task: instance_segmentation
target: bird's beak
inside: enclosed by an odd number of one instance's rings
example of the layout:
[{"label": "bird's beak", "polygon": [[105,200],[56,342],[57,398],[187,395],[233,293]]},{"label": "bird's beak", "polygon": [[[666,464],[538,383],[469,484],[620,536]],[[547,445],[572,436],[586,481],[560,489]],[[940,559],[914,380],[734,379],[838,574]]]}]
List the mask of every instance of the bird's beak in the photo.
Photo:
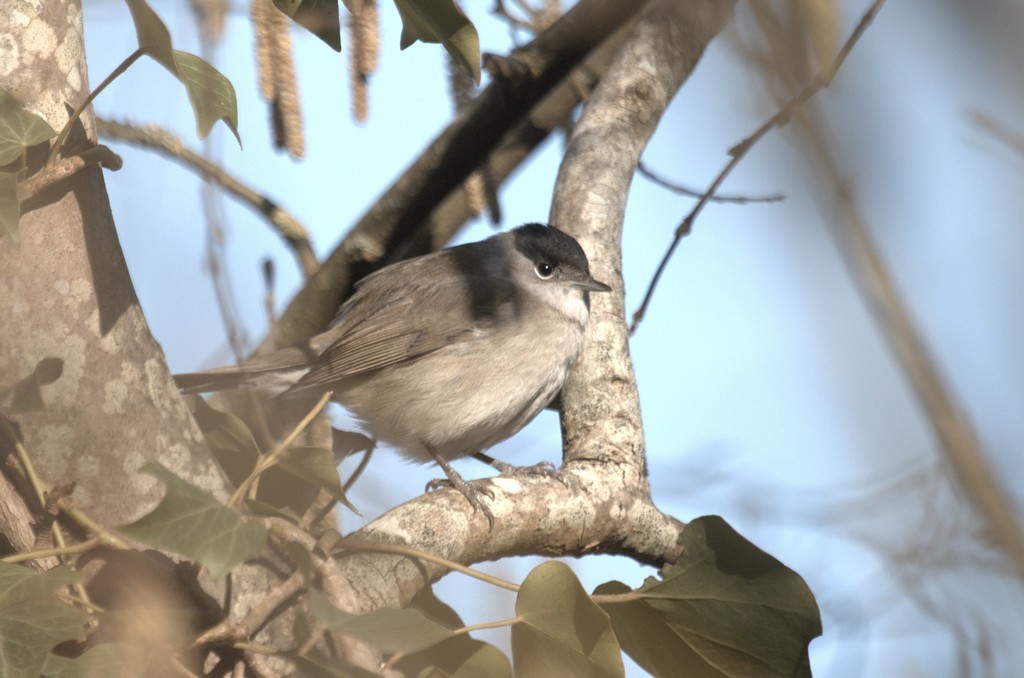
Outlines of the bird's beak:
[{"label": "bird's beak", "polygon": [[607,292],[612,290],[611,287],[588,276],[587,278],[573,281],[572,285],[577,288],[582,290],[596,292]]}]

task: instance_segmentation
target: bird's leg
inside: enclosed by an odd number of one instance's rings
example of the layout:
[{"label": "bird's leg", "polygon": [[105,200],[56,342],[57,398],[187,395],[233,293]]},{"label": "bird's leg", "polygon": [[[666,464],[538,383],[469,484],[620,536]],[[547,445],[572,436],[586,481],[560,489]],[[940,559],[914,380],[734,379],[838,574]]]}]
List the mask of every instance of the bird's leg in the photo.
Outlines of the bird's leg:
[{"label": "bird's leg", "polygon": [[493,528],[494,522],[493,512],[483,503],[479,495],[484,494],[493,499],[493,494],[488,490],[478,490],[468,484],[451,466],[431,445],[424,444],[424,448],[442,469],[447,477],[447,480],[441,479],[436,479],[429,482],[426,487],[426,491],[432,491],[445,486],[450,486],[459,491],[467,499],[474,510],[479,509],[488,520],[489,528]]},{"label": "bird's leg", "polygon": [[500,461],[483,452],[475,452],[472,456],[476,459],[493,467],[503,476],[522,476],[539,475],[551,478],[560,479],[556,468],[551,462],[543,461],[532,466],[522,467],[509,464]]}]

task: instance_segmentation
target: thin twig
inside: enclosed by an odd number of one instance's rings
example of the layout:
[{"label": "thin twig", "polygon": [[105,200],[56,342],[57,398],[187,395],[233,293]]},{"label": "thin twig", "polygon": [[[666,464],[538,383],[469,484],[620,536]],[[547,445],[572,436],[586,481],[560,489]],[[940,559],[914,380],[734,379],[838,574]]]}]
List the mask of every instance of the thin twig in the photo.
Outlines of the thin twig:
[{"label": "thin twig", "polygon": [[118,77],[122,74],[137,60],[145,54],[143,48],[139,47],[123,61],[94,89],[90,92],[82,103],[76,108],[60,131],[50,150],[46,164],[48,168],[53,167],[57,161],[58,154],[74,125],[79,119],[82,114],[98,95]]},{"label": "thin twig", "polygon": [[994,137],[1008,146],[1020,155],[1024,156],[1024,136],[1019,132],[1012,129],[985,112],[979,111],[972,111],[970,115],[974,122],[982,129],[988,132]]},{"label": "thin twig", "polygon": [[345,482],[343,486],[343,492],[347,493],[359,478],[368,465],[374,451],[374,447],[371,447],[365,451],[364,455],[350,476]]},{"label": "thin twig", "polygon": [[284,602],[304,588],[306,583],[301,571],[297,571],[273,588],[240,620],[227,619],[201,634],[193,643],[193,647],[214,645],[229,642],[243,641],[258,631]]},{"label": "thin twig", "polygon": [[285,451],[323,409],[330,400],[334,391],[326,391],[315,406],[269,454],[260,461],[246,479],[241,482],[232,495],[227,503],[228,507],[235,506],[261,474],[276,465]]},{"label": "thin twig", "polygon": [[[47,506],[47,487],[36,472],[26,449],[6,417],[0,412],[0,427],[14,449],[24,472],[30,482],[43,511]],[[100,541],[115,548],[127,548],[126,544],[105,528],[99,525],[83,512],[72,505],[66,496],[56,500],[56,506],[70,518],[95,534]],[[63,535],[63,531],[58,522],[54,521],[52,525],[53,537],[58,549],[67,549],[68,545]],[[91,604],[90,597],[81,581],[71,585],[79,597]],[[61,562],[67,562],[66,555],[60,555]]]},{"label": "thin twig", "polygon": [[119,170],[123,164],[121,158],[107,147],[101,145],[90,148],[88,152],[64,158],[45,168],[41,171],[17,183],[16,188],[16,194],[19,202],[24,203],[42,191],[72,176],[86,167],[94,163],[113,171]]},{"label": "thin twig", "polygon": [[786,103],[751,135],[741,141],[728,151],[730,159],[677,228],[672,242],[660,262],[644,296],[642,303],[633,316],[630,328],[630,334],[634,333],[646,313],[656,287],[666,267],[681,239],[689,234],[697,217],[724,181],[758,141],[774,128],[785,126],[793,115],[813,96],[829,86],[855,45],[874,19],[885,0],[875,0],[866,12],[838,53],[830,68]]},{"label": "thin twig", "polygon": [[32,560],[64,555],[72,555],[90,550],[100,543],[99,539],[95,537],[86,541],[68,546],[58,547],[30,552],[17,553],[6,557],[0,558],[0,561],[7,563],[17,563]]},{"label": "thin twig", "polygon": [[[475,631],[509,627],[522,623],[524,619],[520,614],[515,617],[509,618],[465,626],[451,630],[452,636],[467,635]],[[392,669],[399,661],[405,657],[408,653],[400,650],[387,659],[384,665],[384,669]]]},{"label": "thin twig", "polygon": [[537,31],[535,14],[528,12],[530,19],[524,19],[514,16],[505,6],[503,0],[496,0],[494,5],[490,10],[492,15],[502,18],[510,27],[528,31],[536,33]]},{"label": "thin twig", "polygon": [[899,290],[868,230],[847,186],[841,181],[838,169],[813,125],[805,124],[804,128],[811,146],[823,167],[823,174],[833,180],[845,227],[834,230],[867,303],[922,405],[933,431],[955,474],[986,525],[988,533],[1012,562],[1019,578],[1024,579],[1024,533],[1012,501],[986,458],[985,452],[969,419],[957,406],[942,377],[938,366],[916,326]]},{"label": "thin twig", "polygon": [[461,573],[479,580],[517,593],[520,587],[514,583],[474,570],[454,561],[449,560],[433,554],[396,544],[384,544],[349,538],[343,538],[337,542],[336,548],[354,551],[364,551],[394,554],[427,561]]},{"label": "thin twig", "polygon": [[181,140],[170,132],[153,125],[140,127],[127,123],[97,118],[96,122],[99,133],[104,136],[160,151],[181,162],[187,167],[194,170],[205,179],[211,180],[260,214],[271,224],[292,250],[304,274],[307,278],[320,267],[312,249],[306,229],[295,216],[271,199],[255,190],[199,154],[187,148]]},{"label": "thin twig", "polygon": [[[814,162],[823,184],[832,188],[839,215],[838,223],[832,230],[851,275],[880,331],[884,335],[922,407],[934,434],[957,479],[985,525],[986,533],[1012,562],[1018,577],[1024,579],[1024,532],[1014,503],[990,463],[968,415],[959,408],[904,299],[859,209],[849,186],[842,178],[840,169],[815,118],[801,115],[798,119],[803,142]],[[982,113],[974,113],[975,122],[1024,155],[1024,138]],[[961,632],[956,622],[950,622],[956,633]],[[894,571],[899,575],[904,568],[897,567]],[[911,585],[906,589],[912,593],[915,587]]]},{"label": "thin twig", "polygon": [[[639,161],[637,168],[639,173],[653,182],[675,193],[692,197],[700,197],[703,193],[695,189],[671,182],[648,168],[644,161]],[[766,196],[748,196],[716,194],[710,197],[712,202],[741,204],[756,203],[773,203],[785,200],[785,195],[777,194]]]}]

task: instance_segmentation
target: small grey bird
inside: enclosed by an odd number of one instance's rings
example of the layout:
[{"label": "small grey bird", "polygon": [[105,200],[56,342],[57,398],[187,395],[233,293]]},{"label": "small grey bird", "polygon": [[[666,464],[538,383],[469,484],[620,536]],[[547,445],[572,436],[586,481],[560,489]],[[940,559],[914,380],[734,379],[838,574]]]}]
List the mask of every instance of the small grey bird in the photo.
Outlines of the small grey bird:
[{"label": "small grey bird", "polygon": [[589,292],[610,291],[608,286],[591,278],[587,256],[574,238],[547,224],[526,224],[506,233],[393,264],[360,280],[328,329],[304,342],[234,366],[174,376],[183,393],[193,393],[250,386],[281,395],[318,395],[333,389],[333,398],[355,415],[372,437],[390,445],[412,461],[437,461],[455,487],[493,523],[493,515],[446,461],[472,454],[506,473],[546,470],[543,464],[523,470],[494,461],[482,451],[518,432],[555,398],[582,349],[589,312]]}]

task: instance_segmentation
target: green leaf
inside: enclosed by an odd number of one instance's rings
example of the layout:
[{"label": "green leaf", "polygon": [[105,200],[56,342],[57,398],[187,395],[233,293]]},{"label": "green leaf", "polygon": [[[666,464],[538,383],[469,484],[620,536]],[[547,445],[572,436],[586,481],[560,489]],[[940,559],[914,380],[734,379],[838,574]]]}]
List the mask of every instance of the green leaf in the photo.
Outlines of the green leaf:
[{"label": "green leaf", "polygon": [[[279,467],[270,469],[261,477],[257,496],[259,501],[247,500],[247,508],[260,515],[277,515],[295,523],[316,499],[321,487],[358,514],[358,510],[347,501],[334,461],[334,454],[321,448],[295,447],[284,451]],[[186,396],[186,402],[215,457],[229,479],[237,487],[252,471],[262,454],[249,428],[239,417],[212,408],[204,399],[197,396]]]},{"label": "green leaf", "polygon": [[420,590],[410,603],[410,606],[421,611],[427,617],[448,628],[459,628],[466,625],[453,608],[436,596],[432,587],[428,585]]},{"label": "green leaf", "polygon": [[382,609],[361,615],[354,615],[343,611],[334,606],[320,593],[311,588],[308,592],[309,609],[318,622],[328,629],[356,637],[386,652],[417,652],[453,636],[451,630],[429,619],[416,609]]},{"label": "green leaf", "polygon": [[130,669],[135,668],[128,665],[128,650],[121,643],[106,643],[92,647],[78,657],[72,658],[50,654],[47,658],[43,668],[42,673],[45,678],[105,678],[109,676],[128,676]]},{"label": "green leaf", "polygon": [[50,357],[42,360],[38,363],[31,374],[18,382],[9,389],[0,389],[0,401],[6,400],[9,394],[11,400],[10,411],[16,414],[40,410],[45,407],[41,392],[41,387],[53,383],[59,379],[62,374],[63,362],[60,358]]},{"label": "green leaf", "polygon": [[213,408],[200,396],[186,396],[185,400],[207,443],[219,464],[233,485],[237,487],[253,470],[261,455],[260,450],[248,426],[239,418],[233,415]]},{"label": "green leaf", "polygon": [[60,567],[41,573],[16,565],[0,563],[0,674],[6,678],[37,678],[52,647],[61,642],[82,638],[85,634],[88,615],[82,611],[58,600],[54,594],[58,590],[81,580],[80,575],[67,567]]},{"label": "green leaf", "polygon": [[81,581],[81,576],[69,567],[63,566],[40,573],[23,566],[0,562],[0,606],[37,598],[50,595],[57,590]]},{"label": "green leaf", "polygon": [[200,139],[205,138],[218,120],[223,120],[241,144],[237,126],[237,103],[235,91],[229,80],[212,66],[197,56],[173,49],[170,33],[160,18],[145,0],[125,0],[133,17],[140,49],[164,67],[185,86],[196,121],[197,133]]},{"label": "green leaf", "polygon": [[373,449],[375,445],[374,441],[370,438],[361,433],[350,431],[346,431],[332,427],[332,450],[336,460],[340,461],[354,454],[358,451],[369,451]]},{"label": "green leaf", "polygon": [[246,507],[260,515],[278,515],[296,524],[300,523],[303,515],[314,505],[320,494],[319,486],[288,471],[279,466],[275,466],[261,474],[255,500],[246,498]]},{"label": "green leaf", "polygon": [[[403,675],[436,678],[446,677],[455,678],[510,678],[512,674],[511,664],[507,656],[491,645],[472,638],[467,634],[459,634],[422,651],[410,654],[402,658],[393,667]],[[428,586],[421,590],[409,605],[421,611],[428,618],[448,628],[459,628],[465,625],[454,610],[435,595],[432,588]]]},{"label": "green leaf", "polygon": [[[683,642],[665,622],[659,613],[641,599],[629,602],[603,604],[602,608],[609,614],[615,634],[623,650],[640,666],[657,678],[670,678],[681,675],[691,678],[721,678],[725,675],[703,660],[690,646]],[[601,585],[594,591],[596,595],[622,594],[632,591],[626,584],[612,581]]]},{"label": "green leaf", "polygon": [[333,452],[322,448],[314,447],[291,447],[283,451],[280,462],[280,466],[289,472],[325,490],[333,497],[354,512],[358,513],[355,507],[347,500],[334,459]]},{"label": "green leaf", "polygon": [[[656,612],[666,630],[670,631],[718,672],[727,676],[811,676],[807,645],[822,632],[819,611],[811,591],[800,576],[741,536],[719,516],[705,516],[692,521],[683,532],[681,541],[684,551],[679,561],[665,571],[661,580],[650,578],[639,591],[646,605]],[[720,675],[715,672],[696,675]]]},{"label": "green leaf", "polygon": [[524,677],[571,676],[624,676],[624,670],[620,648],[611,627],[609,616],[591,600],[569,567],[562,562],[550,561],[535,568],[522,583],[516,602],[516,613],[524,622],[512,626],[512,648],[516,676]]},{"label": "green leaf", "polygon": [[341,51],[339,8],[337,0],[273,0],[278,9],[288,16],[297,24],[309,31],[337,52]]},{"label": "green leaf", "polygon": [[281,656],[294,663],[299,671],[299,675],[314,678],[378,678],[380,674],[347,664],[334,657],[327,657],[314,648],[302,656],[296,652],[282,652]]},{"label": "green leaf", "polygon": [[153,511],[134,522],[118,529],[128,536],[153,547],[174,552],[198,561],[208,568],[213,577],[218,578],[229,572],[244,561],[257,555],[262,549],[266,539],[266,529],[261,525],[245,521],[241,516],[198,488],[183,480],[159,464],[149,462],[140,470],[157,478],[165,484],[166,492],[160,503]]},{"label": "green leaf", "polygon": [[177,75],[175,68],[172,41],[169,31],[156,13],[145,0],[125,0],[132,16],[136,31],[139,48],[173,74]]},{"label": "green leaf", "polygon": [[432,647],[402,658],[394,667],[403,675],[436,678],[512,678],[512,666],[509,658],[494,646],[471,638],[467,635],[461,635],[443,641]]},{"label": "green leaf", "polygon": [[23,154],[26,149],[53,137],[57,134],[44,119],[25,110],[19,100],[0,87],[0,165],[5,165],[15,160]]},{"label": "green leaf", "polygon": [[472,76],[475,83],[479,85],[481,74],[481,60],[478,34],[474,26],[462,12],[453,0],[394,0],[403,22],[400,46],[403,50],[418,40],[428,43],[441,43],[455,61],[467,69]]},{"label": "green leaf", "polygon": [[223,120],[235,136],[241,147],[241,141],[237,128],[237,103],[235,91],[230,81],[216,69],[199,57],[179,50],[174,50],[174,59],[179,79],[185,86],[196,118],[197,132],[200,139],[205,138],[218,120]]},{"label": "green leaf", "polygon": [[6,236],[15,248],[20,247],[20,236],[18,227],[20,219],[20,204],[17,197],[16,186],[16,177],[15,173],[0,172],[0,235]]}]

